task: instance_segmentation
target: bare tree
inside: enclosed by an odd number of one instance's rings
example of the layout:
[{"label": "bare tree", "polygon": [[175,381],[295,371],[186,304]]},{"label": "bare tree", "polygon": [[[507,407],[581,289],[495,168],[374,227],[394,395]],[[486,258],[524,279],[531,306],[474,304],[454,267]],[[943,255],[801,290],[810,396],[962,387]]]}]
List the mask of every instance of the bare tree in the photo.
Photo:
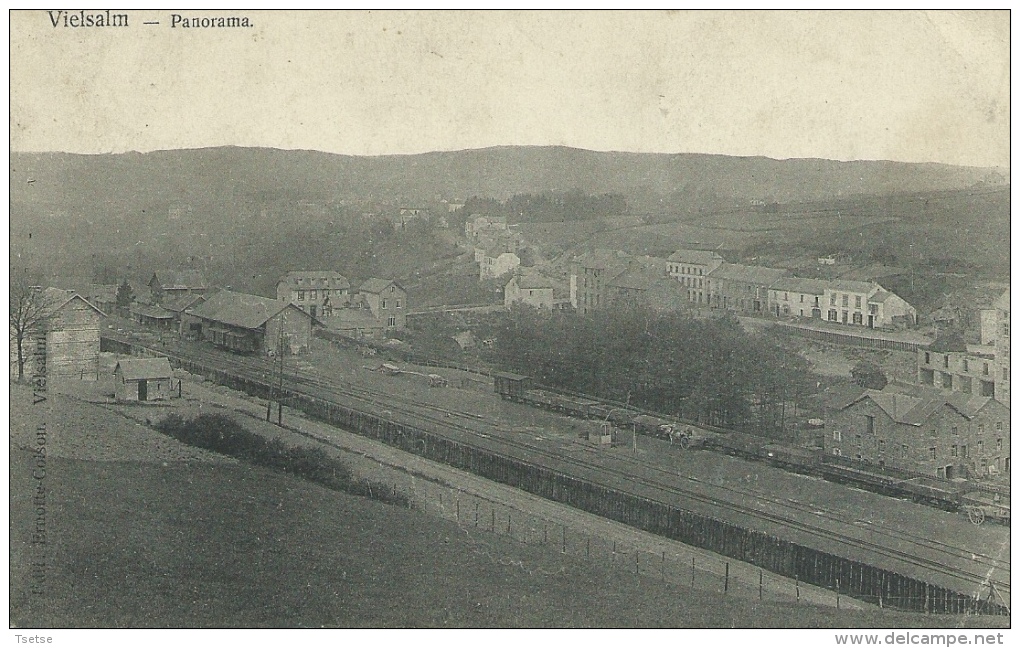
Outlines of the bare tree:
[{"label": "bare tree", "polygon": [[25,341],[31,339],[33,335],[45,331],[47,322],[52,316],[52,309],[48,303],[42,290],[27,272],[12,269],[10,275],[9,313],[10,321],[10,336],[16,346],[18,381],[24,380],[24,370],[26,362]]}]

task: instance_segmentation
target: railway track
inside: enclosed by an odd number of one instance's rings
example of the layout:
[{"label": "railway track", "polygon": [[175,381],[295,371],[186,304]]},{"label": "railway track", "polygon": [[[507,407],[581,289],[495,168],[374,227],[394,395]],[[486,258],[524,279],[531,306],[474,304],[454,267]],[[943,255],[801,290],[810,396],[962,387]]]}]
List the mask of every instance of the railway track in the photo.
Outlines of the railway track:
[{"label": "railway track", "polygon": [[[499,429],[477,415],[454,411],[415,399],[374,390],[335,378],[286,372],[283,379],[289,390],[356,409],[367,409],[371,413],[394,415],[443,437],[454,431],[467,438],[455,438],[459,442],[499,452],[511,447],[530,462],[537,457],[550,467],[569,467],[600,483],[609,475],[625,486],[638,484],[650,490],[655,498],[670,504],[696,502],[710,510],[722,510],[760,520],[836,544],[881,555],[926,571],[969,583],[979,590],[992,583],[1001,591],[1009,592],[1009,562],[981,554],[975,554],[966,548],[907,532],[870,525],[866,530],[870,534],[919,551],[913,551],[859,537],[852,537],[828,527],[796,519],[795,515],[821,519],[831,525],[859,527],[859,521],[815,507],[768,497],[759,492],[713,484],[688,478],[690,488],[681,490],[675,484],[676,474],[652,463],[624,455],[614,455],[609,458],[618,465],[594,464],[520,439],[498,434]],[[211,367],[273,384],[274,368],[268,361],[196,347],[186,349],[176,345],[172,348],[152,350],[207,364]],[[969,570],[963,571],[949,564],[965,562]],[[758,502],[757,506],[741,504],[733,498]],[[651,473],[657,478],[647,477],[641,473]],[[138,345],[137,340],[123,340]]]}]

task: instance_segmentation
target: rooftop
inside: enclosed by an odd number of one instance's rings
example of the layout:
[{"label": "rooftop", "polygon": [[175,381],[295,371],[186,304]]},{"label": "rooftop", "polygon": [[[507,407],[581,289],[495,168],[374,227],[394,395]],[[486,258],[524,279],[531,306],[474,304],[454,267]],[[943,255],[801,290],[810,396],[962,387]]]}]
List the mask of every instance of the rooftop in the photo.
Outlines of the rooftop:
[{"label": "rooftop", "polygon": [[515,275],[516,283],[520,289],[555,289],[555,282],[544,275],[534,270],[528,269],[523,269],[519,274]]},{"label": "rooftop", "polygon": [[166,270],[154,273],[153,277],[158,281],[160,287],[164,290],[208,289],[209,285],[201,271],[188,269],[190,270]]},{"label": "rooftop", "polygon": [[916,426],[923,425],[936,412],[942,407],[947,405],[969,419],[974,417],[984,406],[993,401],[992,398],[957,392],[946,392],[935,388],[893,382],[882,390],[866,390],[862,395],[846,405],[848,407],[864,399],[870,399],[895,421],[899,423]]},{"label": "rooftop", "polygon": [[770,289],[791,292],[819,295],[823,294],[827,284],[825,280],[797,277],[782,277],[775,281],[770,287]]},{"label": "rooftop", "polygon": [[668,261],[676,263],[685,263],[699,265],[709,265],[717,261],[723,261],[722,257],[714,251],[704,250],[679,249],[667,258]]},{"label": "rooftop", "polygon": [[737,264],[724,263],[711,272],[707,276],[713,279],[720,279],[745,282],[760,285],[770,286],[786,274],[786,270],[757,266],[752,266]]},{"label": "rooftop", "polygon": [[335,271],[292,271],[281,277],[278,283],[286,283],[293,286],[305,286],[315,288],[319,287],[330,288],[350,288],[350,283],[348,278]]},{"label": "rooftop", "polygon": [[842,279],[834,279],[827,282],[827,288],[832,291],[846,292],[851,293],[870,293],[875,290],[880,288],[876,283],[870,282]]},{"label": "rooftop", "polygon": [[157,358],[139,358],[119,360],[114,370],[114,374],[118,374],[125,380],[163,379],[172,377],[172,369],[168,359],[164,357]]},{"label": "rooftop", "polygon": [[[289,306],[288,302],[260,296],[233,292],[228,290],[221,290],[203,303],[197,306],[190,311],[194,316],[211,321],[217,322],[248,329],[258,329],[267,321],[281,312]],[[296,311],[304,312],[295,307]]]},{"label": "rooftop", "polygon": [[401,286],[392,279],[374,278],[370,278],[361,285],[359,290],[362,292],[376,294],[380,293],[392,284],[401,289],[402,290]]}]

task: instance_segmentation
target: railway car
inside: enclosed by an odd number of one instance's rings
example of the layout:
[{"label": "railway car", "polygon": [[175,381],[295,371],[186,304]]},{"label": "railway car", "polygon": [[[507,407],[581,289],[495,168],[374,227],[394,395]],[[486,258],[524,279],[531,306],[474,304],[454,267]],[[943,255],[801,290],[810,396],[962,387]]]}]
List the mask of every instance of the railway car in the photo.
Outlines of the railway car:
[{"label": "railway car", "polygon": [[820,448],[807,448],[778,443],[770,443],[763,446],[764,458],[769,463],[779,467],[801,472],[816,472],[816,467],[821,464],[823,453]]},{"label": "railway car", "polygon": [[662,418],[646,415],[637,415],[632,418],[631,423],[636,433],[659,438],[666,439],[670,439],[670,433],[673,427],[673,422]]},{"label": "railway car", "polygon": [[504,399],[521,401],[524,400],[525,392],[531,388],[531,378],[523,375],[506,372],[493,372],[494,391]]}]

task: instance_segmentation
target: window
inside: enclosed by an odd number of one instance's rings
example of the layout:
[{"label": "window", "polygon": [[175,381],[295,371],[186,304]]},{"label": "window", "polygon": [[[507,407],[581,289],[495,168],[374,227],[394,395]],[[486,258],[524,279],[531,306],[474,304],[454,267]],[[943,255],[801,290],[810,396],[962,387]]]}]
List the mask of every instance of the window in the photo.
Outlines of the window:
[{"label": "window", "polygon": [[[396,308],[398,309],[402,308],[402,304],[400,299],[397,299],[395,305]],[[534,292],[529,290],[529,295],[534,294],[532,293]]]},{"label": "window", "polygon": [[784,301],[789,301],[788,293],[786,292],[784,292],[784,298],[783,296]]},{"label": "window", "polygon": [[1008,381],[1009,379],[1009,369],[1007,368],[1003,368],[1002,371],[1002,380],[1004,381]]},{"label": "window", "polygon": [[961,445],[960,450],[960,456],[963,458],[968,458],[969,454],[968,453],[968,449],[967,445]]},{"label": "window", "polygon": [[842,297],[841,303],[843,307],[848,307],[849,303],[849,296],[845,294]]},{"label": "window", "polygon": [[938,428],[934,427],[930,430],[930,436],[934,438],[937,438],[938,434],[937,429]]},{"label": "window", "polygon": [[983,367],[982,371],[983,375],[989,375],[989,367],[988,363],[983,363]]},{"label": "window", "polygon": [[944,368],[949,368],[949,355],[945,354],[943,358],[943,364]]},{"label": "window", "polygon": [[952,433],[954,436],[958,436],[959,434],[959,429],[957,426],[953,426],[955,427],[952,427]]},{"label": "window", "polygon": [[978,435],[983,435],[985,430],[985,428],[984,424],[979,424],[978,427]]},{"label": "window", "polygon": [[996,431],[1001,432],[1003,429],[1003,423],[1000,421],[995,423],[995,427]]},{"label": "window", "polygon": [[884,453],[885,451],[886,444],[885,440],[880,439],[878,442],[878,450],[880,453]]},{"label": "window", "polygon": [[838,448],[833,448],[831,453],[835,456],[842,456],[841,450]]},{"label": "window", "polygon": [[868,312],[873,315],[877,315],[878,313],[878,305],[876,304],[869,304],[868,307]]},{"label": "window", "polygon": [[805,299],[805,295],[801,294],[800,297],[800,302],[803,303],[804,303]]},{"label": "window", "polygon": [[855,296],[855,307],[859,309],[862,307],[862,300],[861,296]]},{"label": "window", "polygon": [[830,297],[830,305],[835,306],[837,303],[837,298],[836,294],[831,294]]},{"label": "window", "polygon": [[830,309],[828,312],[828,317],[829,321],[838,321],[838,313],[835,309]]},{"label": "window", "polygon": [[979,441],[978,444],[978,450],[979,454],[982,454],[984,452],[983,441]]},{"label": "window", "polygon": [[395,327],[396,325],[396,317],[392,316],[388,318],[388,324],[386,324],[390,327]]},{"label": "window", "polygon": [[924,361],[926,364],[930,364],[931,362],[930,352],[925,352],[924,355]]},{"label": "window", "polygon": [[833,430],[832,437],[834,441],[841,442],[841,431],[839,430]]},{"label": "window", "polygon": [[317,298],[317,290],[311,290],[310,293],[310,299],[312,300],[316,300]]},{"label": "window", "polygon": [[875,416],[865,415],[865,428],[868,434],[875,434]]},{"label": "window", "polygon": [[852,320],[853,318],[853,323],[858,325],[863,324],[863,316],[861,313],[855,312],[853,315]]},{"label": "window", "polygon": [[305,299],[305,291],[298,291],[298,300],[300,301],[304,301]]},{"label": "window", "polygon": [[317,316],[317,309],[316,305],[311,305],[310,308],[310,314],[313,318]]},{"label": "window", "polygon": [[334,291],[336,292],[336,296],[341,297],[345,294],[346,291],[341,289]]},{"label": "window", "polygon": [[997,451],[1001,451],[1003,446],[1003,442],[1002,438],[998,438],[996,442],[996,449]]},{"label": "window", "polygon": [[381,307],[382,309],[386,309],[387,307],[387,300],[385,299],[383,299],[381,303]]},{"label": "window", "polygon": [[929,459],[934,461],[937,457],[937,452],[936,447],[930,447],[929,450]]},{"label": "window", "polygon": [[951,446],[951,450],[950,454],[953,458],[958,456],[958,445],[954,444]]},{"label": "window", "polygon": [[901,457],[905,458],[907,457],[909,452],[909,448],[907,444],[902,444],[901,447]]}]

